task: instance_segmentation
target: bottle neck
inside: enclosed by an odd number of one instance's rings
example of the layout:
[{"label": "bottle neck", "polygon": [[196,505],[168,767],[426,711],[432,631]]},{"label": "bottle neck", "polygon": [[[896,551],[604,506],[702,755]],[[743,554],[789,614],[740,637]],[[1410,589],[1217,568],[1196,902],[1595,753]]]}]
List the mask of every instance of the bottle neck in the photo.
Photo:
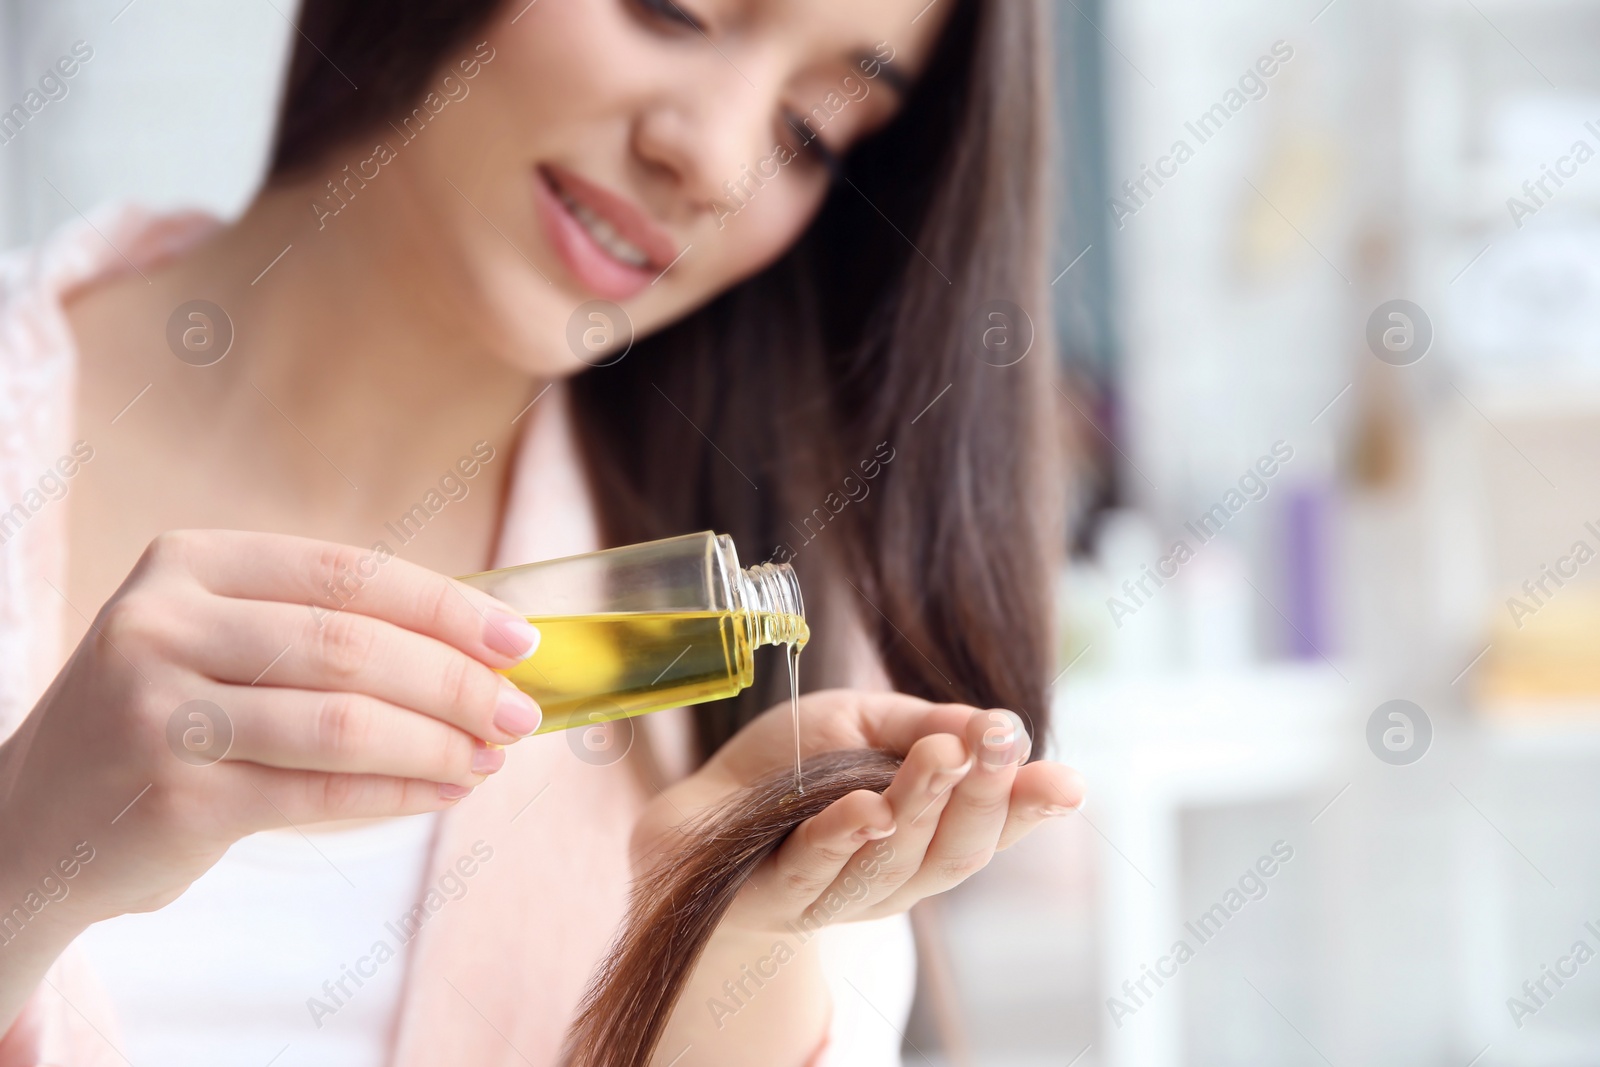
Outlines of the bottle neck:
[{"label": "bottle neck", "polygon": [[788,563],[762,563],[737,571],[733,585],[734,608],[750,614],[754,633],[753,644],[757,646],[779,644],[803,646],[810,637],[796,573]]}]

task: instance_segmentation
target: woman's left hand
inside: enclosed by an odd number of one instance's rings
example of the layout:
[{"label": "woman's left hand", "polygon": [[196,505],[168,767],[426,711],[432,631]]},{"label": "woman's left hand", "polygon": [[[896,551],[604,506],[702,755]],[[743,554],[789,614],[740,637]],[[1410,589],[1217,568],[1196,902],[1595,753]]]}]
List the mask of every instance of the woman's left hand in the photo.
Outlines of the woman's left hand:
[{"label": "woman's left hand", "polygon": [[[723,931],[774,932],[796,922],[825,923],[875,918],[904,911],[918,900],[948,890],[985,866],[995,852],[1016,842],[1047,818],[1069,812],[1083,801],[1083,781],[1074,769],[1045,760],[1022,766],[1032,747],[1022,719],[1012,712],[930,702],[898,693],[834,690],[809,694],[800,700],[803,755],[843,749],[870,748],[902,756],[904,763],[882,795],[865,789],[851,793],[800,825],[750,879],[724,921]],[[635,856],[642,867],[669,845],[675,826],[793,762],[794,744],[789,704],[772,707],[737,734],[695,774],[665,791],[646,813],[635,836]]]}]

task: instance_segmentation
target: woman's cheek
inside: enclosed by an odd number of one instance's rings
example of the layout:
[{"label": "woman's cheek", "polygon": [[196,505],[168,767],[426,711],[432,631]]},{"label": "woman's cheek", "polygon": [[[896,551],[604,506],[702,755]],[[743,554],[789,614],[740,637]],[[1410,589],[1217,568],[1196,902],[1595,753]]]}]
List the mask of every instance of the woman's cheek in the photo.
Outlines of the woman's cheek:
[{"label": "woman's cheek", "polygon": [[[752,190],[748,197],[727,212],[727,205],[720,211],[714,240],[721,266],[718,291],[757,273],[778,259],[792,247],[812,221],[820,208],[827,191],[826,179],[820,174],[794,173],[787,168],[775,178]],[[790,168],[804,164],[790,163]]]},{"label": "woman's cheek", "polygon": [[793,247],[817,213],[828,190],[825,176],[781,173],[777,178],[752,189],[740,202],[727,201],[693,238],[679,265],[666,274],[672,285],[651,286],[639,299],[626,307],[637,336],[646,336],[670,324],[771,265]]},{"label": "woman's cheek", "polygon": [[589,114],[603,114],[629,84],[659,74],[659,50],[648,47],[649,39],[625,13],[623,3],[532,4],[503,4],[500,20],[488,33],[498,53],[499,75],[505,79],[523,113],[505,115],[509,121],[539,125],[571,117],[578,108]]}]

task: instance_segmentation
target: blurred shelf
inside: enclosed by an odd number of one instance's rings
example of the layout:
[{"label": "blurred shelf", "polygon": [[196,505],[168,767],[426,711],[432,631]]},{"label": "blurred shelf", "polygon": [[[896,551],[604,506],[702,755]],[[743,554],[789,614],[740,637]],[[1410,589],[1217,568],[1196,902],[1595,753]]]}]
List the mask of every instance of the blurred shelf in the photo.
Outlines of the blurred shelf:
[{"label": "blurred shelf", "polygon": [[1558,386],[1548,382],[1532,383],[1510,383],[1473,375],[1470,367],[1456,372],[1461,375],[1459,389],[1490,420],[1546,419],[1552,417],[1571,417],[1600,416],[1600,382],[1573,382]]},{"label": "blurred shelf", "polygon": [[1486,703],[1478,708],[1483,741],[1502,751],[1548,758],[1593,759],[1600,751],[1600,697],[1571,699],[1532,699]]},{"label": "blurred shelf", "polygon": [[1052,752],[1093,778],[1098,767],[1114,780],[1118,793],[1133,789],[1164,797],[1164,804],[1210,803],[1303,789],[1331,764],[1350,734],[1349,725],[1361,704],[1361,690],[1319,660],[1315,665],[1296,663],[1262,665],[1237,672],[1146,677],[1111,675],[1085,677],[1057,687]]},{"label": "blurred shelf", "polygon": [[1593,13],[1596,9],[1593,0],[1474,0],[1469,4],[1463,4],[1456,0],[1416,0],[1415,9],[1428,16],[1444,19],[1472,20],[1482,26],[1483,16],[1540,17],[1566,18],[1576,14]]},{"label": "blurred shelf", "polygon": [[[1124,673],[1070,677],[1056,691],[1052,755],[1077,766],[1086,777],[1089,798],[1082,812],[1101,845],[1102,992],[1108,993],[1172,944],[1166,933],[1180,923],[1182,813],[1195,807],[1298,797],[1325,784],[1352,737],[1360,737],[1361,688],[1321,661],[1262,664],[1232,672],[1147,675]],[[1107,1067],[1179,1067],[1186,1059],[1183,1049],[1184,996],[1176,992],[1141,1009],[1139,1026],[1106,1030],[1099,1050]]]}]

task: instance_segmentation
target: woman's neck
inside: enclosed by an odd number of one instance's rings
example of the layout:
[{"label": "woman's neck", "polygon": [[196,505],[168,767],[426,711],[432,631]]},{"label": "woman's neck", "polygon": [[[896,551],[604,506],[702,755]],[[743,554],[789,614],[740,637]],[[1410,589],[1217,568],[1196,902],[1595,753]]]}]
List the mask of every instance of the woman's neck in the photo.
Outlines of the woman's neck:
[{"label": "woman's neck", "polygon": [[[424,257],[401,182],[386,192],[375,185],[365,197],[320,228],[310,205],[317,193],[305,184],[270,189],[257,198],[242,218],[193,250],[166,264],[92,288],[68,307],[85,354],[84,411],[110,415],[147,382],[152,388],[140,402],[169,416],[141,425],[157,449],[180,455],[200,438],[222,466],[230,455],[243,471],[271,465],[270,480],[308,489],[308,502],[350,513],[390,514],[403,497],[415,494],[418,474],[431,478],[480,439],[507,453],[517,428],[511,421],[537,390],[532,378],[497,358],[471,330],[472,310],[448,266]],[[182,303],[207,300],[224,309],[233,329],[233,345],[220,363],[200,368],[179,360],[167,346],[167,319]]]},{"label": "woman's neck", "polygon": [[[372,195],[318,231],[307,191],[291,187],[267,192],[238,221],[170,261],[92,283],[68,298],[67,315],[80,352],[76,434],[94,447],[96,459],[75,482],[73,596],[97,605],[110,595],[151,537],[168,528],[221,527],[284,532],[366,547],[382,542],[402,556],[445,573],[467,573],[491,565],[518,433],[531,421],[518,415],[543,385],[497,358],[470,328],[474,308],[450,279],[464,275],[417,253],[404,204]],[[168,344],[169,327],[185,304],[199,299],[219,306],[232,324],[233,343],[221,361],[198,367]],[[449,503],[419,536],[399,538],[390,527],[401,518],[448,496]],[[469,485],[456,476],[462,465],[477,472]]]},{"label": "woman's neck", "polygon": [[309,438],[336,443],[342,456],[365,473],[378,474],[406,456],[407,442],[422,455],[464,447],[498,427],[509,436],[510,420],[523,405],[532,379],[489,352],[470,327],[471,312],[447,267],[425,253],[400,187],[389,196],[376,187],[319,230],[310,205],[316,194],[302,185],[270,190],[259,197],[239,222],[178,266],[176,279],[193,291],[215,285],[234,320],[241,359],[213,387],[234,392],[261,390]]}]

